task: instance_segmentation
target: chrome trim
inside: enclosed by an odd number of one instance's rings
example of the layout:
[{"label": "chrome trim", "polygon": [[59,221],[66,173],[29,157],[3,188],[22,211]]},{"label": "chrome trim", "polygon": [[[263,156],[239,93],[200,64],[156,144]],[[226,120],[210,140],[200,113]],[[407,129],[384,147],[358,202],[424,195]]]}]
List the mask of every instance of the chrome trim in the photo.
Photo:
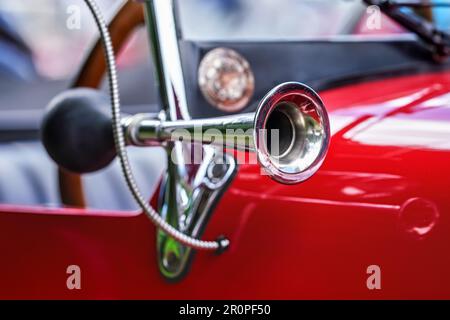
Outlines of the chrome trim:
[{"label": "chrome trim", "polygon": [[[168,171],[162,182],[158,208],[163,218],[169,221],[182,232],[196,238],[201,236],[208,221],[216,205],[223,195],[226,188],[232,180],[237,171],[237,164],[232,156],[226,154],[226,168],[223,173],[213,185],[209,174],[214,166],[219,165],[214,162],[218,154],[211,148],[205,148],[206,153],[203,158],[203,162],[189,184],[179,184],[177,180],[176,175],[172,172]],[[157,237],[158,261],[160,271],[163,276],[172,281],[177,281],[187,274],[193,256],[194,250],[176,241],[158,229]],[[179,215],[175,217],[173,205],[177,204]],[[170,193],[174,186],[178,188],[176,193]]]}]

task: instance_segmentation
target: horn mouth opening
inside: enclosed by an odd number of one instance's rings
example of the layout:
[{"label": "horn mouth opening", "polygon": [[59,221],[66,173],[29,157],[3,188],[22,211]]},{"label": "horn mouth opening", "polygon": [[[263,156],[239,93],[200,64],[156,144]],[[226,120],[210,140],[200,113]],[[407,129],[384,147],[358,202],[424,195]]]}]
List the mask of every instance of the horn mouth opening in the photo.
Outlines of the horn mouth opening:
[{"label": "horn mouth opening", "polygon": [[302,145],[300,139],[304,134],[304,118],[303,116],[294,103],[282,102],[277,104],[268,116],[265,125],[266,131],[264,139],[265,146],[269,155],[280,162],[280,164],[288,164],[294,159],[291,159],[301,151]]},{"label": "horn mouth opening", "polygon": [[255,143],[259,162],[269,175],[278,182],[289,184],[302,182],[312,176],[318,169],[324,160],[328,147],[330,134],[328,117],[323,103],[318,95],[311,88],[299,83],[285,83],[273,89],[260,103],[255,120]]}]

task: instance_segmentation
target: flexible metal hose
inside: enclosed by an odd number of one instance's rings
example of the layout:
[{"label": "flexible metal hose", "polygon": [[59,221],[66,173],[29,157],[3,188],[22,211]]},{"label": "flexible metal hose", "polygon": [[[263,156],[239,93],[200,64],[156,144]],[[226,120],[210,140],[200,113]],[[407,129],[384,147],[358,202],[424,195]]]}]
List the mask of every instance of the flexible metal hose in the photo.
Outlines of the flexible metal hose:
[{"label": "flexible metal hose", "polygon": [[220,250],[227,247],[230,242],[226,239],[219,239],[216,241],[204,241],[189,236],[179,231],[169,224],[151,207],[146,199],[145,200],[136,184],[130,165],[126,149],[124,134],[122,130],[119,92],[116,65],[114,52],[109,32],[102,14],[95,0],[84,0],[93,15],[99,31],[105,53],[111,100],[112,120],[112,124],[116,150],[119,158],[123,174],[127,184],[133,196],[149,219],[159,228],[179,242],[184,245],[199,250]]}]

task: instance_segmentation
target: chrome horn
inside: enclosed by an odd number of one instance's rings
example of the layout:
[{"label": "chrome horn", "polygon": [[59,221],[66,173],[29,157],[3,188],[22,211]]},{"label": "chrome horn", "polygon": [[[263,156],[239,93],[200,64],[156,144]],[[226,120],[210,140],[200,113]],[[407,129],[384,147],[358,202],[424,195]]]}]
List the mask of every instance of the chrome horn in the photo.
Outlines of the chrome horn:
[{"label": "chrome horn", "polygon": [[[173,281],[181,279],[187,272],[194,250],[209,250],[221,253],[231,244],[228,238],[220,236],[214,241],[200,239],[209,218],[237,171],[236,161],[229,153],[223,152],[224,148],[256,151],[258,161],[274,180],[291,185],[303,181],[315,173],[323,161],[329,144],[330,134],[328,117],[320,97],[306,85],[294,82],[284,83],[274,88],[261,100],[255,113],[241,114],[232,116],[194,120],[190,119],[185,90],[173,0],[142,0],[146,14],[146,24],[152,49],[161,102],[162,111],[159,115],[142,114],[121,118],[119,87],[114,52],[108,29],[95,0],[84,0],[95,18],[104,48],[110,86],[110,98],[98,91],[86,89],[69,90],[54,98],[50,103],[42,124],[42,141],[52,159],[62,167],[72,172],[85,173],[103,169],[117,156],[128,188],[143,212],[158,229],[157,238],[158,263],[161,274]],[[139,190],[128,159],[126,145],[148,146],[159,145],[164,146],[167,156],[167,169],[161,184],[157,208],[153,208]],[[200,162],[192,167],[186,160],[185,153],[189,146],[201,146],[195,149],[203,156]],[[106,111],[110,106],[111,114]]]},{"label": "chrome horn", "polygon": [[[229,245],[228,239],[219,237],[215,242],[199,240],[203,229],[218,202],[235,175],[237,170],[236,159],[223,149],[236,149],[256,152],[259,164],[276,181],[287,184],[299,183],[310,177],[316,172],[323,161],[329,145],[330,133],[327,113],[319,96],[310,88],[300,83],[288,82],[275,87],[260,101],[256,112],[208,119],[166,120],[166,113],[154,114],[139,114],[121,119],[119,126],[127,145],[144,146],[163,146],[167,154],[167,170],[161,185],[158,208],[154,213],[143,198],[139,203],[161,229],[158,236],[158,257],[161,273],[170,280],[179,279],[184,275],[192,255],[192,248],[198,249],[222,251]],[[52,101],[43,122],[42,132],[43,142],[50,156],[61,166],[73,172],[85,173],[102,169],[112,161],[116,155],[111,127],[111,119],[106,110],[110,102],[107,96],[95,90],[77,89],[62,93]],[[134,192],[138,189],[132,180],[127,180]],[[173,223],[170,228],[166,225],[169,221]],[[130,174],[128,164],[126,174]]]},{"label": "chrome horn", "polygon": [[240,150],[255,151],[258,157],[258,162],[273,179],[279,182],[287,184],[293,184],[301,182],[309,178],[318,170],[324,159],[329,145],[330,135],[329,121],[326,110],[320,97],[310,88],[303,84],[295,82],[288,82],[275,87],[261,100],[255,113],[250,113],[206,119],[168,121],[153,116],[137,115],[124,120],[124,129],[127,134],[129,144],[140,146],[160,144],[170,141],[174,142],[178,141],[208,144],[220,147]]},{"label": "chrome horn", "polygon": [[[330,127],[327,113],[322,101],[315,91],[305,85],[293,82],[278,85],[264,97],[259,106],[255,118],[255,144],[259,162],[275,181],[290,184],[302,182],[312,176],[318,169],[324,160],[329,146],[330,136]],[[256,135],[257,132],[262,132],[262,134]]]}]

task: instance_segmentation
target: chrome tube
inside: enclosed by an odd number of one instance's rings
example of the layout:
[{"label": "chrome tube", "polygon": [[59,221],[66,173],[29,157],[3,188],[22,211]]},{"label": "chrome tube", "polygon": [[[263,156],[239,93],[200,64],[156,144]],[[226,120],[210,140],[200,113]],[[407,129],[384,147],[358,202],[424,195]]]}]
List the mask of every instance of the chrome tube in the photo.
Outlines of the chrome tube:
[{"label": "chrome tube", "polygon": [[166,116],[168,120],[190,119],[187,104],[186,93],[180,53],[178,43],[178,33],[174,10],[175,10],[173,0],[145,0],[146,25],[150,41],[158,85],[159,94],[163,108],[166,112]]},{"label": "chrome tube", "polygon": [[126,130],[135,132],[129,135],[133,137],[132,144],[143,146],[156,144],[169,141],[175,142],[180,141],[187,143],[211,144],[220,147],[228,147],[242,150],[255,151],[254,138],[253,140],[255,113],[247,113],[236,115],[204,119],[169,121],[164,121],[158,120],[153,117],[143,117],[133,122],[129,123],[133,125]]}]

